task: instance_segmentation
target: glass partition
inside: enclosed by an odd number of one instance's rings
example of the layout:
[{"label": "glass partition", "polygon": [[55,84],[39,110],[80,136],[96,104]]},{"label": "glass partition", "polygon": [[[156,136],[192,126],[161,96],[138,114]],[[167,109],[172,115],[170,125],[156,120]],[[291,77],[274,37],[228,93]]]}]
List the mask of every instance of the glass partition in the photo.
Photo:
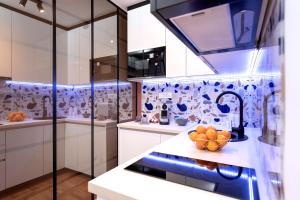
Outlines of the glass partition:
[{"label": "glass partition", "polygon": [[14,81],[0,81],[0,100],[3,105],[0,111],[1,122],[5,124],[14,120],[23,125],[7,129],[0,129],[0,199],[85,199],[94,198],[87,190],[88,181],[117,166],[117,123],[133,118],[133,96],[132,85],[126,81],[127,56],[126,37],[126,13],[121,12],[117,7],[106,0],[100,0],[88,1],[84,0],[62,1],[49,0],[39,1],[21,1],[19,6],[19,1],[0,0],[0,22],[1,30],[9,30],[4,33],[0,33],[1,52],[11,52],[6,56],[5,65],[10,65],[8,77]]}]

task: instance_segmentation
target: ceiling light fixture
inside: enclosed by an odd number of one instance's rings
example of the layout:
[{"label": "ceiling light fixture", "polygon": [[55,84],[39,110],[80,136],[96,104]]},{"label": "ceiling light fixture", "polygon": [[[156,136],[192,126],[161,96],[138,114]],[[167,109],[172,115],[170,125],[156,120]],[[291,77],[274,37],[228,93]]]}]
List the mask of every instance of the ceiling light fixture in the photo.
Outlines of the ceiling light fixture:
[{"label": "ceiling light fixture", "polygon": [[40,13],[44,13],[45,11],[42,5],[42,1],[40,1],[37,3],[37,7]]},{"label": "ceiling light fixture", "polygon": [[19,5],[23,7],[25,7],[25,6],[27,2],[27,0],[20,0]]}]

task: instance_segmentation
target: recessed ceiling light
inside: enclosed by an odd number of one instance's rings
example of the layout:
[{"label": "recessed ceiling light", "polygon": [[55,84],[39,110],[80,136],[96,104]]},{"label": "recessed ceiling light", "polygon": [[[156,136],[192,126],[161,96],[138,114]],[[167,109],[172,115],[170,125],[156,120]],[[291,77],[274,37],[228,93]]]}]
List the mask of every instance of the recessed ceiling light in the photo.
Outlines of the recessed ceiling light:
[{"label": "recessed ceiling light", "polygon": [[23,7],[25,7],[25,6],[27,2],[27,0],[20,0],[19,5]]},{"label": "recessed ceiling light", "polygon": [[113,44],[114,42],[114,40],[110,40],[110,43]]}]

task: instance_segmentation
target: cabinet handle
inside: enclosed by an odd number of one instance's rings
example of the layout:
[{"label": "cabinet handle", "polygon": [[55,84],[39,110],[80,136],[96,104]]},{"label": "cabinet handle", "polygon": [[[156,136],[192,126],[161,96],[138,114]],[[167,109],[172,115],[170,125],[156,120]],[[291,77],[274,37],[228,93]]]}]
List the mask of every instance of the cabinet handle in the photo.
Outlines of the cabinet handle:
[{"label": "cabinet handle", "polygon": [[4,158],[0,160],[0,162],[3,162],[7,160]]}]

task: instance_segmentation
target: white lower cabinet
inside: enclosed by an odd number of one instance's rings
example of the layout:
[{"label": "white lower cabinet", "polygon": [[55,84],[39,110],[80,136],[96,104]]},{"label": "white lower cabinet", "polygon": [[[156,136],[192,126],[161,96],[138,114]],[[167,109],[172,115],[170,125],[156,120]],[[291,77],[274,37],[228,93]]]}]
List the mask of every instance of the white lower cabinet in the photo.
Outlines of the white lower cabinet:
[{"label": "white lower cabinet", "polygon": [[[44,170],[44,175],[47,174],[52,173],[53,156],[52,151],[53,153],[53,148],[52,138],[53,134],[52,130],[52,125],[48,125],[43,127],[44,131],[44,143],[43,147],[44,149],[44,153],[43,157],[44,167],[43,172]],[[57,169],[59,170],[65,167],[65,128],[64,124],[58,124],[57,127]]]},{"label": "white lower cabinet", "polygon": [[35,127],[15,129],[6,131],[6,188],[8,188],[16,185],[33,179],[39,177],[43,175],[43,126],[38,126],[40,127]]},{"label": "white lower cabinet", "polygon": [[5,161],[1,161],[0,159],[0,191],[4,190],[5,188]]},{"label": "white lower cabinet", "polygon": [[0,191],[4,190],[5,188],[5,161],[6,163],[5,158],[5,133],[4,131],[0,131]]},{"label": "white lower cabinet", "polygon": [[66,124],[65,125],[65,167],[76,171],[79,169],[78,164],[78,150],[79,146],[78,145],[78,133],[77,126],[68,123]]},{"label": "white lower cabinet", "polygon": [[171,138],[172,136],[158,133],[134,130],[123,129],[119,128],[118,136],[119,140],[118,146],[119,145],[118,151],[119,159],[118,161],[119,165],[143,153],[149,149]]},{"label": "white lower cabinet", "polygon": [[[67,123],[65,129],[65,167],[82,173],[90,175],[91,173],[91,126],[87,125],[73,124]],[[107,134],[110,130],[105,127],[101,127],[95,126],[94,133],[94,167],[96,176],[101,174],[105,172],[109,167],[109,161],[115,157],[116,161],[116,153],[114,154],[112,149],[114,145],[108,145],[109,141],[113,140],[113,138],[116,138],[116,134],[117,130],[115,130],[115,137],[113,131],[108,140]],[[115,144],[117,140],[115,139]]]}]

